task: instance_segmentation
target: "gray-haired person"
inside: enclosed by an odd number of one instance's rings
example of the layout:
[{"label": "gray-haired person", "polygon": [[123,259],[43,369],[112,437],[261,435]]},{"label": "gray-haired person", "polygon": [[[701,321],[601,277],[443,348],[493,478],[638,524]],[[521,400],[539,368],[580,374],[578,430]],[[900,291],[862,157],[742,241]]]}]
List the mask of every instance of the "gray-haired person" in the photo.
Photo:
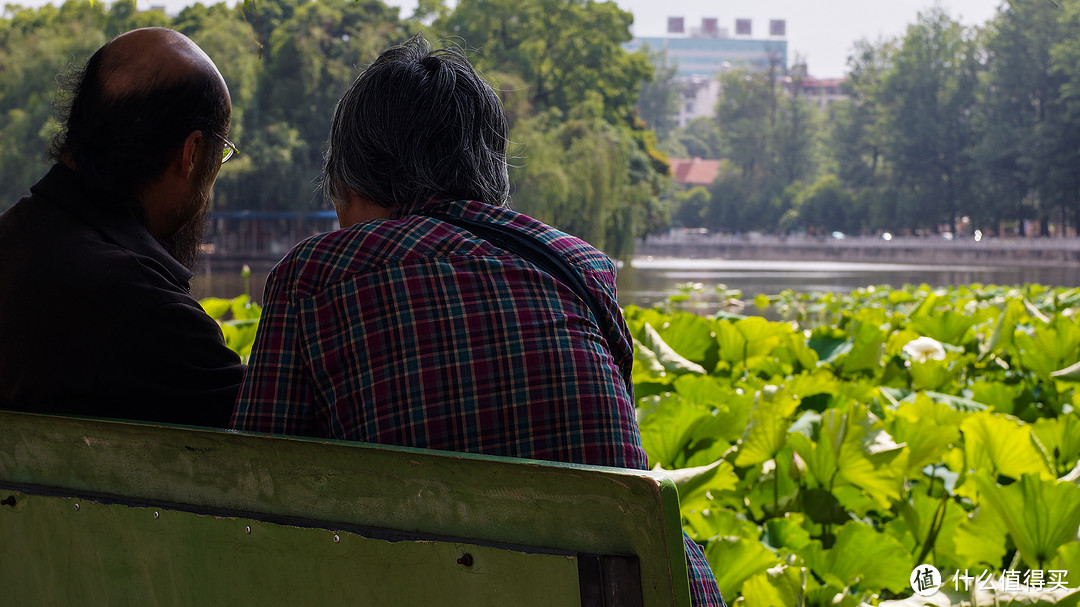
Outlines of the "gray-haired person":
[{"label": "gray-haired person", "polygon": [[[385,52],[361,73],[340,101],[332,123],[323,183],[343,229],[302,242],[273,269],[267,282],[262,319],[232,424],[241,429],[516,457],[644,469],[649,467],[636,424],[632,380],[633,345],[615,298],[615,268],[608,258],[585,242],[508,209],[507,124],[497,96],[460,53],[449,50],[432,51],[420,36]],[[701,548],[686,538],[692,594],[696,605],[724,604]]]}]

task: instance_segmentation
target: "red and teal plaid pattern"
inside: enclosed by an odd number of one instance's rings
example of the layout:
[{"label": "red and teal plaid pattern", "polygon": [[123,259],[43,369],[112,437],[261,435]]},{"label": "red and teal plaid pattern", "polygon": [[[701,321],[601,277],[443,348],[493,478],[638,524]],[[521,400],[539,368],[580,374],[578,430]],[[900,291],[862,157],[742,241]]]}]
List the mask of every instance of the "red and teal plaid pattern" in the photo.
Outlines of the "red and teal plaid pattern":
[{"label": "red and teal plaid pattern", "polygon": [[[429,210],[512,226],[541,240],[578,270],[609,314],[595,322],[587,305],[565,285],[525,261],[455,226],[417,214],[366,223],[308,239],[292,250],[271,272],[266,288],[262,319],[231,425],[237,429],[556,461],[644,469],[648,466],[637,427],[631,386],[624,379],[633,363],[633,346],[615,298],[615,268],[608,258],[588,244],[520,214],[476,202],[430,202]],[[723,604],[700,548],[686,540],[695,605]]]}]

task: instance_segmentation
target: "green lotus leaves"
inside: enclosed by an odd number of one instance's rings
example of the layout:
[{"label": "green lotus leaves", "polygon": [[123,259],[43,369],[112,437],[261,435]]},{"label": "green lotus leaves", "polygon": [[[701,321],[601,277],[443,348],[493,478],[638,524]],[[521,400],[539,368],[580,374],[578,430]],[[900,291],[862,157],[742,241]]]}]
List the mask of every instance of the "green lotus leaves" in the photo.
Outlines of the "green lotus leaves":
[{"label": "green lotus leaves", "polygon": [[700,510],[689,510],[685,512],[685,528],[689,536],[696,541],[704,543],[718,537],[739,537],[749,540],[756,541],[760,532],[758,526],[743,515],[730,509],[707,508]]},{"label": "green lotus leaves", "polygon": [[772,606],[798,606],[806,604],[806,587],[814,582],[812,577],[806,568],[780,565],[768,569],[748,578],[741,587],[742,593],[747,605]]},{"label": "green lotus leaves", "polygon": [[992,354],[1002,353],[1013,345],[1013,338],[1017,324],[1025,317],[1027,309],[1022,301],[1013,298],[1005,306],[1004,310],[1000,312],[991,335],[987,340],[980,344],[980,360]]},{"label": "green lotus leaves", "polygon": [[1019,364],[1033,372],[1042,379],[1049,381],[1054,373],[1076,362],[1080,352],[1080,327],[1072,319],[1062,316],[1058,316],[1048,322],[1038,322],[1025,331],[1017,331],[1013,338],[1018,352],[1017,356]]},{"label": "green lotus leaves", "polygon": [[233,319],[238,320],[257,320],[261,315],[261,307],[250,301],[250,297],[245,294],[237,297],[230,301],[230,309]]},{"label": "green lotus leaves", "polygon": [[738,479],[734,473],[734,469],[731,463],[722,460],[718,460],[710,464],[691,468],[666,471],[675,483],[678,489],[681,508],[689,511],[706,509],[709,505],[710,494],[714,492],[731,491],[735,489]]},{"label": "green lotus leaves", "polygon": [[1059,477],[1065,475],[1080,459],[1080,418],[1074,415],[1069,415],[1051,419],[1047,418],[1036,419],[1032,426],[1032,430],[1044,452],[1044,456],[1052,463],[1054,475]]},{"label": "green lotus leaves", "polygon": [[976,570],[994,570],[1000,567],[1003,559],[1008,550],[1007,539],[1007,529],[1003,521],[994,509],[987,508],[978,508],[957,525],[954,538],[957,556],[964,567]]},{"label": "green lotus leaves", "polygon": [[982,497],[979,507],[993,509],[1004,523],[1009,535],[1026,564],[1033,569],[1044,569],[1056,556],[1059,548],[1069,542],[1075,542],[1080,521],[1080,487],[1072,483],[1045,479],[1033,474],[1024,474],[1017,483],[1001,487],[983,473],[974,478]]},{"label": "green lotus leaves", "polygon": [[663,379],[666,375],[666,370],[655,352],[641,344],[637,339],[633,339],[634,351],[634,364],[632,374],[635,384],[640,384]]},{"label": "green lotus leaves", "polygon": [[891,433],[895,441],[906,445],[908,449],[908,459],[904,474],[909,478],[915,477],[928,465],[941,462],[947,451],[960,440],[960,432],[957,427],[950,425],[940,425],[931,420],[917,418],[913,420],[898,414],[891,425]]},{"label": "green lotus leaves", "polygon": [[[1080,332],[1080,288],[969,286],[937,290],[926,287],[866,287],[847,294],[784,293],[767,297],[766,314],[784,321],[726,315],[703,317],[666,307],[625,309],[626,320],[635,341],[633,377],[642,442],[650,461],[677,480],[686,531],[703,546],[729,604],[758,605],[958,605],[975,597],[1020,605],[1077,605],[1080,594],[954,592],[947,587],[933,597],[909,599],[908,576],[917,562],[936,565],[948,579],[958,570],[1001,572],[1011,567],[1071,570],[1070,586],[1080,585],[1080,465]],[[244,299],[202,301],[205,310],[220,321],[229,345],[241,351],[254,335],[258,308]]]},{"label": "green lotus leaves", "polygon": [[939,390],[951,382],[955,374],[948,361],[943,360],[926,360],[922,361],[914,361],[910,363],[909,371],[912,379],[911,385],[914,390]]},{"label": "green lotus leaves", "polygon": [[680,467],[693,440],[695,430],[712,417],[712,411],[705,406],[686,401],[676,394],[667,393],[662,395],[644,398],[639,401],[638,422],[643,446],[649,458],[651,465],[671,469]]},{"label": "green lotus leaves", "polygon": [[706,374],[705,370],[702,366],[687,359],[671,347],[649,323],[645,323],[642,330],[641,339],[636,345],[652,353],[665,372],[677,375],[684,373]]},{"label": "green lotus leaves", "polygon": [[717,538],[710,542],[705,549],[705,555],[713,571],[722,596],[735,597],[742,585],[747,579],[780,564],[777,555],[758,541],[740,537],[728,536]]},{"label": "green lotus leaves", "polygon": [[805,462],[817,485],[832,492],[847,484],[859,488],[882,509],[888,509],[899,497],[905,469],[907,452],[904,446],[896,444],[877,420],[871,418],[864,407],[856,404],[845,414],[832,408],[823,415],[816,443],[801,433],[794,433],[787,437],[793,449]]},{"label": "green lotus leaves", "polygon": [[719,346],[712,331],[711,322],[699,316],[687,313],[678,313],[673,315],[670,321],[658,329],[659,334],[669,346],[686,358],[708,369],[714,367],[718,359]]},{"label": "green lotus leaves", "polygon": [[980,381],[969,386],[968,390],[971,394],[972,400],[986,404],[1001,413],[1013,414],[1021,390],[1016,386],[1009,385],[1000,381]]},{"label": "green lotus leaves", "polygon": [[262,309],[260,306],[250,301],[250,297],[245,294],[232,299],[214,298],[206,298],[199,301],[205,312],[218,323],[222,331],[226,346],[240,355],[242,362],[247,363],[253,346]]},{"label": "green lotus leaves", "polygon": [[786,389],[778,389],[774,386],[768,386],[759,392],[759,400],[751,411],[735,462],[736,466],[743,467],[761,464],[773,458],[785,444],[790,424],[789,418],[796,410],[800,401]]},{"label": "green lotus leaves", "polygon": [[874,371],[880,369],[882,356],[887,337],[887,333],[877,325],[862,321],[858,321],[853,324],[850,336],[851,342],[851,348],[841,363],[845,376],[862,371]]},{"label": "green lotus leaves", "polygon": [[225,314],[229,312],[232,306],[232,300],[221,298],[205,298],[199,301],[199,303],[207,314],[212,318],[216,320],[222,318]]},{"label": "green lotus leaves", "polygon": [[809,532],[805,526],[805,516],[801,513],[788,512],[781,517],[770,520],[763,526],[761,540],[766,545],[777,551],[784,549],[796,552],[805,547],[812,541]]},{"label": "green lotus leaves", "polygon": [[961,345],[969,329],[975,324],[984,319],[952,310],[947,310],[935,313],[931,313],[925,310],[920,313],[911,317],[909,328],[921,334],[941,342],[957,345]]},{"label": "green lotus leaves", "polygon": [[1036,447],[1035,440],[1030,426],[1010,416],[988,412],[977,412],[966,417],[959,427],[964,436],[965,464],[967,473],[987,471],[991,474],[1017,479],[1026,474],[1034,474],[1049,478],[1053,477],[1046,458]]},{"label": "green lotus leaves", "polygon": [[873,588],[885,588],[896,593],[908,587],[910,573],[914,565],[912,558],[901,543],[891,536],[877,531],[869,525],[854,520],[843,525],[836,534],[835,544],[826,550],[819,541],[813,541],[800,552],[808,568],[829,584],[842,588],[858,585]]}]

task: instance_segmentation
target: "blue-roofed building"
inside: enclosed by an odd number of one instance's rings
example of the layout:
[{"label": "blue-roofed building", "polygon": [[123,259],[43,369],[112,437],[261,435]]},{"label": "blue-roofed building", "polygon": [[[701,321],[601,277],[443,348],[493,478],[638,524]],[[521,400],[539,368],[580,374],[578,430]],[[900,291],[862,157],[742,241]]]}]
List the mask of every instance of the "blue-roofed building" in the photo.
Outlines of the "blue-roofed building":
[{"label": "blue-roofed building", "polygon": [[772,62],[783,72],[787,66],[787,41],[782,39],[711,38],[700,37],[645,37],[633,39],[625,45],[626,50],[635,51],[645,45],[654,50],[666,50],[668,60],[677,64],[679,75],[683,77],[702,76],[714,77],[728,69],[743,67],[752,71],[767,70]]}]

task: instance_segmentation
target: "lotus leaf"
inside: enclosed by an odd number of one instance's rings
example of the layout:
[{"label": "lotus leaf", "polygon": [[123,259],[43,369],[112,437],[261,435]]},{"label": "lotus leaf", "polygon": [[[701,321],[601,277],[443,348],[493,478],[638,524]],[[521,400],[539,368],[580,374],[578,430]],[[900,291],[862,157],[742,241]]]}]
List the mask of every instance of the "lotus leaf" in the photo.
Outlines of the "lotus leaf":
[{"label": "lotus leaf", "polygon": [[1080,487],[1071,483],[1045,479],[1033,474],[1024,474],[1017,483],[1001,487],[983,473],[974,478],[986,506],[994,510],[1004,523],[1013,542],[1027,565],[1034,569],[1042,569],[1056,557],[1058,549],[1068,542],[1075,542],[1080,521]]},{"label": "lotus leaf", "polygon": [[709,543],[705,551],[705,555],[715,575],[718,586],[723,596],[728,597],[736,596],[745,580],[772,567],[780,564],[776,555],[757,540],[731,536],[717,538]]},{"label": "lotus leaf", "polygon": [[[876,531],[869,525],[855,521],[844,524],[838,531],[834,545],[829,549],[824,549],[816,539],[799,552],[808,567],[828,583],[842,588],[858,585],[874,588],[886,588],[897,593],[908,587],[910,573],[913,567],[912,557],[896,539],[886,534]],[[867,563],[873,563],[873,567],[867,567]]]},{"label": "lotus leaf", "polygon": [[1002,475],[1016,480],[1025,474],[1038,474],[1051,479],[1052,474],[1046,459],[1035,446],[1031,427],[1010,416],[984,411],[969,415],[960,425],[964,440],[966,471],[970,473],[985,470],[994,475]]}]

